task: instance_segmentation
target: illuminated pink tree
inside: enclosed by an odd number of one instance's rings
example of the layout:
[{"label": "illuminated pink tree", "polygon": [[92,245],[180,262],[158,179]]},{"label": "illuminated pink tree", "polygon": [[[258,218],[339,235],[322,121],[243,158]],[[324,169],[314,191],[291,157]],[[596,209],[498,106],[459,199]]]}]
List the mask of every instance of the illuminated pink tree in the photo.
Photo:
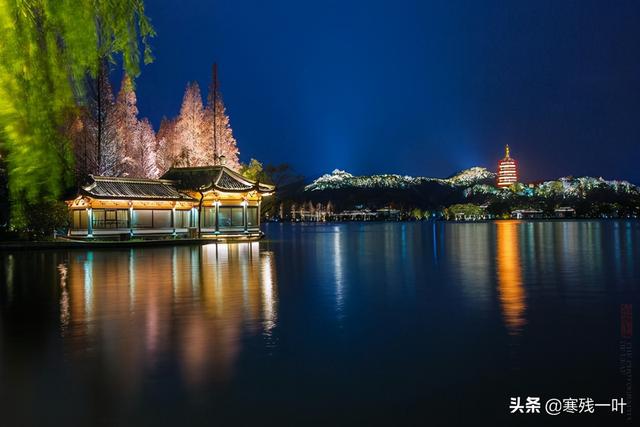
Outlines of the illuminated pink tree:
[{"label": "illuminated pink tree", "polygon": [[226,113],[226,110],[222,99],[219,94],[216,98],[215,110],[211,105],[207,106],[206,117],[207,115],[207,135],[204,153],[206,154],[207,161],[210,165],[216,163],[214,157],[214,135],[215,137],[215,143],[218,160],[224,158],[224,165],[236,171],[240,170],[239,153],[236,140],[233,135],[229,117]]},{"label": "illuminated pink tree", "polygon": [[85,123],[94,151],[94,169],[93,173],[106,176],[115,175],[118,158],[115,124],[114,109],[114,97],[108,74],[108,65],[102,64],[99,70],[98,75],[89,86],[89,91],[88,116]]},{"label": "illuminated pink tree", "polygon": [[199,87],[197,83],[192,83],[187,85],[180,112],[175,125],[175,139],[174,143],[177,147],[175,164],[182,166],[201,166],[207,164],[207,158],[205,150],[207,136],[205,118],[205,110],[203,105]]},{"label": "illuminated pink tree", "polygon": [[159,175],[159,171],[157,166],[156,149],[156,137],[149,121],[145,118],[138,124],[136,151],[133,157],[135,171],[135,175],[139,177],[152,178],[157,178]]},{"label": "illuminated pink tree", "polygon": [[157,143],[156,147],[157,157],[157,164],[160,174],[165,172],[176,163],[181,148],[177,145],[176,130],[176,122],[163,117],[161,121],[159,129],[156,135],[156,139]]},{"label": "illuminated pink tree", "polygon": [[114,122],[116,145],[116,156],[114,168],[114,176],[135,176],[137,172],[134,158],[137,142],[139,129],[138,120],[137,98],[130,78],[126,74],[122,81],[120,90],[116,99],[114,107]]},{"label": "illuminated pink tree", "polygon": [[102,65],[99,69],[98,75],[92,79],[88,79],[86,93],[87,97],[86,104],[81,107],[78,114],[69,123],[68,134],[73,145],[77,179],[81,182],[85,179],[87,174],[108,175],[115,175],[118,162],[118,153],[116,144],[114,96],[109,82],[107,65]]}]

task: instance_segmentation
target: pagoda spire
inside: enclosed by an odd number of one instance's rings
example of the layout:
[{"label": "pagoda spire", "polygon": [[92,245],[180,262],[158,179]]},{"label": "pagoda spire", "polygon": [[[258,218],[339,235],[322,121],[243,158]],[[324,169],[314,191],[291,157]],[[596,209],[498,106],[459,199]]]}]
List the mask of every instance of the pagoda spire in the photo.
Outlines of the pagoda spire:
[{"label": "pagoda spire", "polygon": [[510,148],[508,144],[506,144],[505,149],[505,158],[510,158]]}]

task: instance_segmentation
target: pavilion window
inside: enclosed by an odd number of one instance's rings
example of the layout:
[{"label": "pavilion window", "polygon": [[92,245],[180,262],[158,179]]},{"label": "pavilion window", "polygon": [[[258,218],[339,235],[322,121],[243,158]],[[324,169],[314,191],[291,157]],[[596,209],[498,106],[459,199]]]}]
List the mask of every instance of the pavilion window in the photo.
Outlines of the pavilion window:
[{"label": "pavilion window", "polygon": [[84,209],[80,210],[71,210],[71,227],[74,229],[88,229],[88,218],[87,211]]},{"label": "pavilion window", "polygon": [[132,223],[134,228],[153,228],[153,210],[134,210],[133,213]]},{"label": "pavilion window", "polygon": [[103,229],[128,228],[128,211],[125,209],[93,209],[93,229]]},{"label": "pavilion window", "polygon": [[191,211],[184,211],[176,210],[175,215],[175,228],[187,228],[191,226]]},{"label": "pavilion window", "polygon": [[218,215],[219,225],[221,227],[230,227],[231,225],[231,208],[227,207],[221,207],[220,206]]},{"label": "pavilion window", "polygon": [[105,210],[103,209],[93,209],[93,229],[102,229],[107,228],[106,225],[106,217]]},{"label": "pavilion window", "polygon": [[219,225],[221,228],[226,227],[243,227],[243,207],[219,207]]},{"label": "pavilion window", "polygon": [[258,222],[258,208],[255,206],[250,206],[248,207],[247,208],[247,223],[248,227],[256,227],[259,225]]},{"label": "pavilion window", "polygon": [[128,228],[129,226],[129,210],[127,209],[118,209],[116,215],[117,224],[117,228]]},{"label": "pavilion window", "polygon": [[202,226],[206,228],[210,228],[215,227],[215,208],[213,207],[206,207],[204,208],[203,209],[203,221]]},{"label": "pavilion window", "polygon": [[243,209],[242,207],[234,208],[236,207],[232,208],[231,207],[232,227],[239,227],[244,226]]},{"label": "pavilion window", "polygon": [[153,224],[153,228],[172,228],[171,219],[171,210],[152,210],[153,219],[152,217]]}]

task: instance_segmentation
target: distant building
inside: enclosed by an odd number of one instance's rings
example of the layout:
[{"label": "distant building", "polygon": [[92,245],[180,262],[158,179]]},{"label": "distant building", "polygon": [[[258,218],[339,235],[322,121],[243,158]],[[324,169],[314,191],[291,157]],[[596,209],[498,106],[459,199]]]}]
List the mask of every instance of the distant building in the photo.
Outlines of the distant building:
[{"label": "distant building", "polygon": [[544,213],[542,210],[534,209],[519,209],[511,212],[511,217],[514,219],[537,219],[544,218]]},{"label": "distant building", "polygon": [[300,221],[305,222],[324,222],[330,220],[333,214],[333,210],[331,202],[326,205],[318,204],[314,206],[312,202],[304,203],[298,205],[293,203],[291,210],[291,217],[292,221],[296,222]]},{"label": "distant building", "polygon": [[515,159],[510,157],[510,150],[509,145],[506,145],[505,150],[505,157],[498,162],[497,185],[498,187],[503,188],[511,186],[513,184],[517,183],[518,178],[517,173],[517,165]]},{"label": "distant building", "polygon": [[560,218],[573,218],[576,216],[576,212],[574,208],[570,207],[559,207],[554,210],[555,217]]},{"label": "distant building", "polygon": [[336,214],[335,216],[338,220],[345,221],[366,221],[375,220],[377,217],[377,212],[371,210],[366,208],[360,208],[353,210],[347,210]]},{"label": "distant building", "polygon": [[394,209],[389,206],[385,207],[377,210],[376,211],[378,218],[386,220],[399,220],[401,216],[401,211],[397,209]]}]

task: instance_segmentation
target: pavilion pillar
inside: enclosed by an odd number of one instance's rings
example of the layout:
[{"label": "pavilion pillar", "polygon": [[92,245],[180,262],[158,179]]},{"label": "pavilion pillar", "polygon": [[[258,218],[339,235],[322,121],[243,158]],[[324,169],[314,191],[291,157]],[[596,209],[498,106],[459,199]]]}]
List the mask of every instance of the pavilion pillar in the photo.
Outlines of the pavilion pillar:
[{"label": "pavilion pillar", "polygon": [[214,200],[214,223],[215,233],[218,234],[219,232],[219,211],[220,201],[216,200],[215,202]]},{"label": "pavilion pillar", "polygon": [[247,233],[248,233],[248,222],[247,207],[248,203],[246,199],[242,201],[243,211],[243,220],[244,232]]},{"label": "pavilion pillar", "polygon": [[87,237],[93,237],[93,211],[91,207],[90,207],[88,208],[87,209],[87,222],[88,220],[87,229]]},{"label": "pavilion pillar", "polygon": [[261,199],[260,199],[257,204],[257,220],[256,218],[258,228],[260,227],[261,211]]},{"label": "pavilion pillar", "polygon": [[132,204],[131,202],[129,208],[129,212],[128,223],[130,236],[132,237],[134,233],[133,232],[133,209]]},{"label": "pavilion pillar", "polygon": [[174,237],[176,235],[175,216],[175,206],[176,205],[172,206],[171,215],[171,225],[173,229],[173,233]]}]

